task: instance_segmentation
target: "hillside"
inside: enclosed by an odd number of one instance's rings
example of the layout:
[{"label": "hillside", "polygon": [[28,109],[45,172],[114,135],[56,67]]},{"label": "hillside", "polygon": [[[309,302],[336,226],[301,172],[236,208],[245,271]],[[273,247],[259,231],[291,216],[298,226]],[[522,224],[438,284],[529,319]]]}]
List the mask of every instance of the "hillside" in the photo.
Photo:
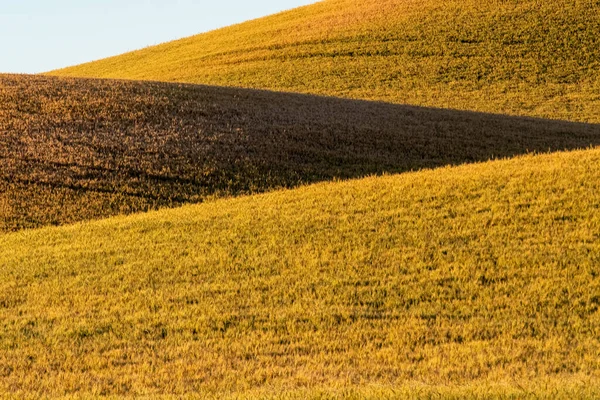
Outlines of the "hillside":
[{"label": "hillside", "polygon": [[600,393],[600,270],[600,149],[522,157],[516,159],[318,185],[64,227],[17,232],[0,236],[0,392],[10,391],[20,398],[42,393],[49,396],[76,395],[157,395],[211,394],[218,398],[289,392],[284,398],[355,398],[356,393],[375,398],[403,398],[404,389],[433,398],[445,393],[460,398],[551,398],[597,398]]},{"label": "hillside", "polygon": [[202,201],[208,197],[238,195],[326,180],[351,178],[386,172],[396,172],[510,156],[530,151],[562,150],[600,145],[600,126],[410,107],[309,96],[186,85],[0,75],[0,232],[58,224]]},{"label": "hillside", "polygon": [[509,1],[480,0],[326,0],[318,3],[272,16],[95,62],[55,71],[50,74],[69,76],[138,79],[209,84],[309,93],[427,106],[600,123],[600,0],[531,0]]}]

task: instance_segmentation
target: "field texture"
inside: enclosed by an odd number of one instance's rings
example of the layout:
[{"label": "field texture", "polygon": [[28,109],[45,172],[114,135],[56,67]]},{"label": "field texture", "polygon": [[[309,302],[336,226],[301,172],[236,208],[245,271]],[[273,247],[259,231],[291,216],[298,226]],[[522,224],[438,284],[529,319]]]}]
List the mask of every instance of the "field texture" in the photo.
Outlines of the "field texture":
[{"label": "field texture", "polygon": [[327,0],[303,8],[104,60],[53,72],[58,75],[157,80],[246,87],[379,100],[417,105],[600,123],[600,0]]},{"label": "field texture", "polygon": [[202,201],[208,197],[237,195],[325,180],[358,177],[385,172],[396,172],[510,156],[530,151],[563,150],[600,144],[600,126],[498,116],[307,96],[187,85],[66,79],[20,76],[0,76],[0,231],[8,231],[77,221]]},{"label": "field texture", "polygon": [[273,398],[415,398],[417,394],[461,398],[578,398],[598,398],[600,391],[600,149],[522,157],[516,159],[313,186],[93,222],[0,235],[0,392],[13,392],[16,397],[109,395],[146,396],[200,394],[246,398],[272,394]]}]

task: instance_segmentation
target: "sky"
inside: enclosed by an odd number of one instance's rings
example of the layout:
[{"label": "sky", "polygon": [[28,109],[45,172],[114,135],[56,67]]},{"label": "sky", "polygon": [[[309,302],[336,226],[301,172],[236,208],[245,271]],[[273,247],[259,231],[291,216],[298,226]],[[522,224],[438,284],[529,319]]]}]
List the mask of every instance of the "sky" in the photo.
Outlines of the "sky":
[{"label": "sky", "polygon": [[312,3],[317,0],[102,0],[0,0],[0,73],[37,73],[99,59],[207,31]]}]

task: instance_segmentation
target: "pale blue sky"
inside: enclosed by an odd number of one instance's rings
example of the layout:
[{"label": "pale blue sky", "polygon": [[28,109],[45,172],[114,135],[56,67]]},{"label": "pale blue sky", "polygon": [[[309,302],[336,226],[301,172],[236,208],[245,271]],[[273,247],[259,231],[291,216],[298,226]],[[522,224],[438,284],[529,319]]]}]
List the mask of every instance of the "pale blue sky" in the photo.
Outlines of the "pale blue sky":
[{"label": "pale blue sky", "polygon": [[93,60],[188,36],[288,9],[316,2],[315,0],[97,0],[0,0],[0,72],[36,73]]}]

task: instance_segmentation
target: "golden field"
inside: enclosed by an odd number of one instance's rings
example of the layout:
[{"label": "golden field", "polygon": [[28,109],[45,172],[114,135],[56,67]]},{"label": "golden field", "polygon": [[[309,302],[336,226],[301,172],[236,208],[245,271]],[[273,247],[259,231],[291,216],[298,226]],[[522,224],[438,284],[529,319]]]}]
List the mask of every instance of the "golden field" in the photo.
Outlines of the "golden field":
[{"label": "golden field", "polygon": [[210,198],[248,194],[328,180],[353,178],[506,157],[536,151],[554,151],[600,145],[600,130],[596,125],[538,120],[319,97],[190,85],[0,75],[0,232],[54,225],[200,202]]},{"label": "golden field", "polygon": [[0,398],[294,399],[600,399],[600,32],[600,0],[326,0],[305,7],[118,56],[36,76],[0,75]]},{"label": "golden field", "polygon": [[237,25],[95,62],[51,72],[52,75],[137,79],[195,83],[309,93],[427,106],[600,123],[600,0],[528,0],[512,1],[478,0],[326,0],[312,5]]},{"label": "golden field", "polygon": [[270,193],[57,228],[29,230],[0,236],[0,390],[19,398],[45,396],[82,398],[102,396],[212,396],[216,398],[525,398],[596,398],[600,393],[600,269],[600,149],[589,149],[387,176],[316,185]]}]

